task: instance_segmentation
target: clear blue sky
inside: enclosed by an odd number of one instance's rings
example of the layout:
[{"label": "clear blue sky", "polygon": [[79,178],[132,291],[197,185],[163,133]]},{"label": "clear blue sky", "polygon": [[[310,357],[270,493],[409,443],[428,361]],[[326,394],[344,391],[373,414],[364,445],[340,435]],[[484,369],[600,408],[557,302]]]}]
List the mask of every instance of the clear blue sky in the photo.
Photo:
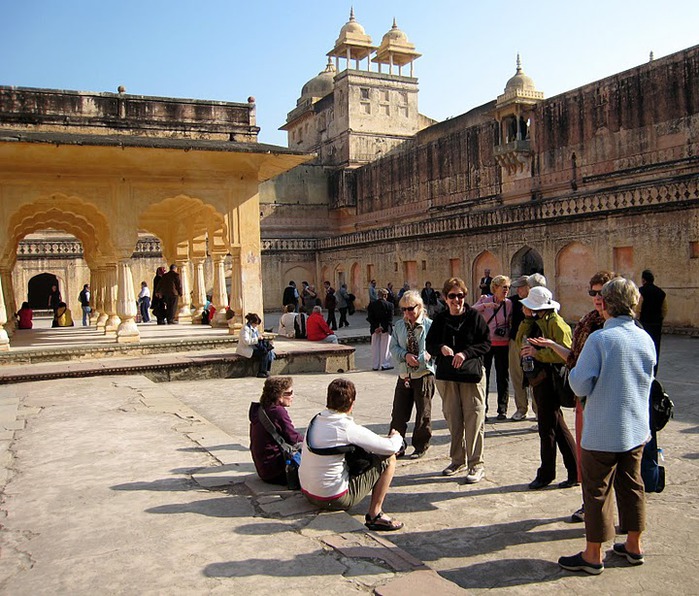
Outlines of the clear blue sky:
[{"label": "clear blue sky", "polygon": [[548,97],[646,62],[652,49],[657,58],[699,43],[699,0],[657,2],[648,0],[568,2],[549,0],[523,2],[507,0],[358,0],[350,1],[238,0],[121,0],[109,3],[103,0],[0,0],[0,85],[115,92],[121,84],[132,94],[245,102],[250,95],[256,96],[260,141],[286,146],[286,134],[277,130],[295,104],[304,83],[321,71],[353,4],[356,17],[377,46],[394,19],[423,55],[415,64],[415,75],[420,79],[420,112],[438,120],[455,116],[496,97],[514,72],[516,53],[521,52],[524,70]]}]

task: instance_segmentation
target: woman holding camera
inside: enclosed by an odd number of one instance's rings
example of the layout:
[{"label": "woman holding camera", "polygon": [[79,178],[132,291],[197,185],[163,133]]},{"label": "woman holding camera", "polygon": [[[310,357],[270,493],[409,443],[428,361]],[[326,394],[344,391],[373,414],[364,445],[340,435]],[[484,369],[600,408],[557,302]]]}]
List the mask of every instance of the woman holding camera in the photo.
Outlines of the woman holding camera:
[{"label": "woman holding camera", "polygon": [[492,279],[490,286],[492,295],[482,295],[472,308],[481,313],[488,325],[490,334],[491,348],[485,356],[484,361],[486,376],[486,415],[488,411],[489,378],[493,360],[495,364],[498,397],[497,404],[497,420],[506,420],[509,397],[509,337],[513,308],[512,303],[507,296],[511,283],[510,278],[503,275],[499,275]]}]

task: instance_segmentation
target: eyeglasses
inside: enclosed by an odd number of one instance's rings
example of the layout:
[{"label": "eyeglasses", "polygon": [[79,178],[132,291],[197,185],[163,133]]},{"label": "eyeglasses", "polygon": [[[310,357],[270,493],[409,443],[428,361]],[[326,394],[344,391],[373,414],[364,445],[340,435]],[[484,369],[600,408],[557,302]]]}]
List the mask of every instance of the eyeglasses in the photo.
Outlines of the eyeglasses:
[{"label": "eyeglasses", "polygon": [[588,295],[592,297],[601,296],[601,290],[594,290],[590,289],[592,290],[588,290]]},{"label": "eyeglasses", "polygon": [[413,312],[417,307],[417,305],[412,305],[414,306],[405,307],[401,307],[401,311],[404,312],[408,311],[409,312]]},{"label": "eyeglasses", "polygon": [[294,389],[289,389],[291,390],[283,391],[282,395],[285,396],[290,396],[294,394]]},{"label": "eyeglasses", "polygon": [[450,293],[446,295],[448,298],[453,300],[457,299],[458,300],[462,300],[466,297],[464,293]]}]

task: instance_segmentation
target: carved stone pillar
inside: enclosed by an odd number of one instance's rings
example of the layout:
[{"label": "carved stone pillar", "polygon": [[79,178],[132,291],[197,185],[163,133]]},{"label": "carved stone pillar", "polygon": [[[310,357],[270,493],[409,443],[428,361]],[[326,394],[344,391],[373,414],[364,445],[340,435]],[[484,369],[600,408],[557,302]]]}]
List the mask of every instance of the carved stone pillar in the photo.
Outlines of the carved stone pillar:
[{"label": "carved stone pillar", "polygon": [[7,332],[4,327],[7,322],[7,313],[3,296],[2,285],[2,279],[5,275],[0,275],[0,352],[10,351],[10,347],[9,338]]},{"label": "carved stone pillar", "polygon": [[[242,312],[242,290],[241,275],[240,256],[237,251],[232,253],[231,293],[230,298],[230,308],[236,313],[233,318],[228,320],[229,334],[236,335],[238,334],[242,326],[243,317],[245,313]],[[259,313],[261,317],[264,315]]]},{"label": "carved stone pillar", "polygon": [[228,305],[228,297],[225,282],[225,272],[224,265],[225,255],[220,253],[212,255],[214,277],[212,302],[216,310],[212,326],[219,327],[225,327],[229,324],[226,318],[226,308]]},{"label": "carved stone pillar", "polygon": [[106,284],[106,268],[99,268],[97,271],[96,303],[98,312],[98,318],[96,324],[97,328],[104,330],[108,320],[108,315],[105,308]]},{"label": "carved stone pillar", "polygon": [[10,313],[9,317],[6,316],[6,322],[4,325],[4,329],[10,338],[14,333],[16,326],[14,314],[19,310],[15,302],[12,275],[11,271],[3,269],[0,273],[0,276],[2,280],[2,297],[4,301],[6,312]]},{"label": "carved stone pillar", "polygon": [[182,291],[178,306],[178,320],[180,324],[192,323],[191,303],[190,262],[189,260],[180,260],[176,262],[180,276],[180,280]]},{"label": "carved stone pillar", "polygon": [[91,311],[89,317],[89,322],[90,326],[96,325],[99,317],[99,310],[97,306],[97,300],[99,284],[97,276],[97,269],[90,269],[90,303]]},{"label": "carved stone pillar", "polygon": [[203,309],[206,302],[206,293],[204,271],[205,258],[196,258],[192,260],[194,268],[193,283],[193,305],[195,309],[194,313],[192,315],[192,323],[201,324]]},{"label": "carved stone pillar", "polygon": [[117,276],[117,265],[109,265],[105,272],[105,285],[104,308],[107,316],[107,320],[105,326],[105,335],[115,335],[120,322],[117,312],[118,287]]},{"label": "carved stone pillar", "polygon": [[137,307],[132,275],[128,259],[121,259],[117,266],[118,295],[117,302],[117,312],[121,320],[116,333],[118,343],[140,343],[140,334],[135,319],[137,312]]}]

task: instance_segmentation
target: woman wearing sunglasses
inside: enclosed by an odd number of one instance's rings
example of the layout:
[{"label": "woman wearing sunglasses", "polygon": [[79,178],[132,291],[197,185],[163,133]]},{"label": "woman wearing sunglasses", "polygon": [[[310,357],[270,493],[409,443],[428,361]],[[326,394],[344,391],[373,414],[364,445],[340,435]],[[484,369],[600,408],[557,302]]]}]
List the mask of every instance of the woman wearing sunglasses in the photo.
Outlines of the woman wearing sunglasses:
[{"label": "woman wearing sunglasses", "polygon": [[[420,459],[428,449],[432,434],[431,429],[431,416],[432,400],[435,389],[433,358],[426,350],[426,337],[432,322],[426,315],[423,301],[419,292],[414,290],[407,290],[398,303],[404,317],[395,324],[389,349],[398,367],[398,378],[395,390],[392,411],[391,428],[396,430],[405,438],[408,423],[412,414],[413,404],[415,405],[416,415],[412,438],[413,452],[410,459]],[[405,454],[403,448],[397,456]]]},{"label": "woman wearing sunglasses", "polygon": [[463,279],[455,277],[446,280],[442,292],[447,300],[448,309],[436,315],[427,335],[426,343],[427,351],[436,357],[436,384],[443,401],[443,411],[451,436],[450,454],[451,462],[443,471],[444,476],[452,476],[468,465],[466,483],[477,483],[484,477],[483,449],[484,445],[485,391],[486,382],[483,367],[483,358],[490,349],[489,329],[483,316],[466,303],[467,289]]}]

